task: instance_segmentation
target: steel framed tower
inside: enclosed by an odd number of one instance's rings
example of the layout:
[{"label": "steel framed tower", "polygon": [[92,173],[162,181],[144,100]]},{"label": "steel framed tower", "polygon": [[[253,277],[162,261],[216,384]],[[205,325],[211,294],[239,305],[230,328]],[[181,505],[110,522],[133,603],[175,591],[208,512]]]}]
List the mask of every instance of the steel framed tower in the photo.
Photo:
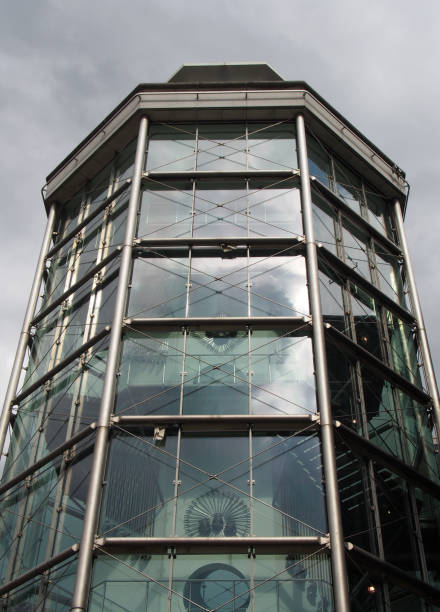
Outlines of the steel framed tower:
[{"label": "steel framed tower", "polygon": [[0,441],[7,457],[0,492],[1,522],[0,563],[2,604],[4,610],[305,611],[432,611],[440,605],[440,558],[438,554],[440,481],[432,434],[440,425],[438,394],[403,228],[407,186],[403,172],[304,82],[283,81],[267,64],[184,65],[166,84],[141,84],[48,176],[45,194],[48,222],[2,415]]}]

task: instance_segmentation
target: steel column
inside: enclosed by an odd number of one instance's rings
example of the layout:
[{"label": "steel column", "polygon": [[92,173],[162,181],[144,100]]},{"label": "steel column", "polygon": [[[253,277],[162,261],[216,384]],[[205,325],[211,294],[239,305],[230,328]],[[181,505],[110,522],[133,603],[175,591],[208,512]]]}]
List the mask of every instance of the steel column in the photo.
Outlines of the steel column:
[{"label": "steel column", "polygon": [[298,149],[301,178],[301,199],[304,230],[306,241],[306,262],[309,298],[312,318],[313,348],[318,406],[320,414],[321,436],[325,480],[326,502],[329,526],[335,602],[335,608],[337,612],[349,612],[348,586],[346,568],[344,544],[338,486],[332,417],[325,348],[324,330],[321,307],[318,277],[318,262],[317,251],[314,234],[312,204],[304,119],[300,113],[296,119]]},{"label": "steel column", "polygon": [[34,277],[30,295],[23,322],[19,341],[7,390],[0,422],[0,457],[3,453],[12,407],[12,402],[16,394],[20,378],[21,370],[26,350],[30,336],[30,325],[35,313],[45,266],[46,258],[52,239],[55,220],[56,204],[52,203],[49,212],[44,236]]},{"label": "steel column", "polygon": [[430,352],[421,308],[410,257],[404,228],[403,219],[400,203],[397,199],[394,204],[395,222],[397,232],[400,245],[403,255],[408,290],[417,327],[417,334],[425,370],[428,387],[432,400],[435,423],[438,437],[440,434],[440,403],[437,385]]},{"label": "steel column", "polygon": [[86,505],[78,563],[78,567],[71,611],[87,610],[95,538],[99,516],[103,480],[105,469],[110,421],[114,400],[119,359],[122,330],[127,298],[128,285],[130,280],[133,246],[136,230],[137,218],[148,127],[148,121],[146,117],[142,117],[140,122],[132,184],[128,208],[125,237],[122,251],[117,292],[116,296],[104,382],[89,487]]}]

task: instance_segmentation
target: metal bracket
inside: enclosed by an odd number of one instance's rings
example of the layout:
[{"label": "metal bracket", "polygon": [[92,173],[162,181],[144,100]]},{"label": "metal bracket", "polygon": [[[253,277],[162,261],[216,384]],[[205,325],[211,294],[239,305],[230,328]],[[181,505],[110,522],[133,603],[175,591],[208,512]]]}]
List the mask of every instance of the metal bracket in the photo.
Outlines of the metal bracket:
[{"label": "metal bracket", "polygon": [[168,558],[171,559],[171,558],[175,559],[176,557],[176,548],[173,546],[169,546],[167,550]]},{"label": "metal bracket", "polygon": [[248,548],[248,556],[249,560],[251,558],[255,559],[256,558],[256,554],[255,547],[252,545],[251,544]]}]

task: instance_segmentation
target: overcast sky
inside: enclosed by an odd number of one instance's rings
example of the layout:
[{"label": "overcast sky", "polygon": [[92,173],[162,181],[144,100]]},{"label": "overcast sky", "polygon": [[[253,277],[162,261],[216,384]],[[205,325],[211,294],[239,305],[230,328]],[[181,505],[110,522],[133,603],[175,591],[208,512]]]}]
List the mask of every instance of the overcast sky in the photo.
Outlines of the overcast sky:
[{"label": "overcast sky", "polygon": [[45,224],[45,217],[40,191],[47,175],[139,82],[164,82],[183,63],[238,61],[263,61],[271,64],[286,80],[305,80],[406,172],[411,189],[407,220],[407,232],[436,370],[440,369],[440,327],[436,319],[440,298],[438,257],[440,222],[438,196],[440,112],[439,45],[440,2],[423,0],[417,5],[407,0],[333,0],[214,0],[161,0],[127,0],[123,2],[112,0],[16,0],[2,3],[0,27],[0,87],[1,183],[2,189],[0,258],[3,292],[1,305],[0,396],[4,395]]}]

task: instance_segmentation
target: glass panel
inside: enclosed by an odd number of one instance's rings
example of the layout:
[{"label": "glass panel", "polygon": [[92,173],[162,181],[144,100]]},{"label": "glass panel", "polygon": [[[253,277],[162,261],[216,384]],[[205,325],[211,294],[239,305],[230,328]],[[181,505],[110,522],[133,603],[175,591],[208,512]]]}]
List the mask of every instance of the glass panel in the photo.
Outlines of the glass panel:
[{"label": "glass panel", "polygon": [[185,414],[249,414],[248,357],[248,333],[243,331],[224,331],[191,332],[188,336],[186,348],[184,397],[183,410]]},{"label": "glass panel", "polygon": [[303,232],[299,189],[290,181],[284,180],[270,183],[253,179],[249,183],[248,205],[249,209],[249,233],[253,236],[301,236]]},{"label": "glass panel", "polygon": [[345,311],[343,299],[342,288],[339,283],[340,281],[330,270],[326,269],[325,272],[319,271],[320,291],[321,304],[324,321],[329,323],[343,333],[350,335],[350,326],[346,324],[345,317]]},{"label": "glass panel", "polygon": [[137,138],[135,138],[119,153],[116,159],[115,166],[115,178],[118,180],[118,184],[121,185],[123,181],[132,176],[134,164],[135,154],[137,143]]},{"label": "glass panel", "polygon": [[96,295],[93,311],[90,316],[93,320],[90,324],[93,334],[101,332],[107,325],[111,325],[113,318],[116,294],[118,285],[119,271],[119,260],[114,261],[107,267],[104,279],[95,286],[94,292]]},{"label": "glass panel", "polygon": [[335,161],[336,185],[337,192],[338,194],[350,208],[359,213],[362,199],[362,186],[360,178],[353,174],[345,165],[338,161]]},{"label": "glass panel", "polygon": [[111,441],[104,494],[99,531],[100,535],[110,537],[120,536],[161,537],[173,536],[174,495],[174,483],[176,471],[177,436],[168,430],[163,440],[155,440],[151,434],[135,432],[132,436],[129,432],[117,433]]},{"label": "glass panel", "polygon": [[122,245],[124,240],[125,234],[127,213],[129,196],[129,188],[114,202],[109,214],[108,221],[110,227],[107,230],[108,240],[110,245]]},{"label": "glass panel", "polygon": [[87,186],[87,193],[90,198],[90,210],[92,210],[98,206],[109,196],[110,171],[112,164],[110,163],[93,178]]},{"label": "glass panel", "polygon": [[327,187],[331,189],[332,179],[332,175],[330,158],[325,148],[319,143],[309,134],[307,134],[307,147],[309,166],[309,171],[312,176],[314,176]]},{"label": "glass panel", "polygon": [[248,435],[236,436],[206,435],[200,436],[183,434],[181,440],[179,470],[179,488],[177,504],[176,535],[180,536],[199,537],[246,536],[250,535],[249,462],[249,446]]},{"label": "glass panel", "polygon": [[378,316],[375,300],[358,286],[350,282],[351,303],[357,343],[361,346],[380,359],[383,359],[380,330],[381,330],[380,320]]},{"label": "glass panel", "polygon": [[307,556],[296,554],[289,555],[257,555],[254,561],[254,589],[252,594],[254,598],[254,612],[322,612],[330,612],[334,610],[332,589],[330,560],[327,556],[318,554]]},{"label": "glass panel", "polygon": [[353,225],[344,218],[342,231],[346,263],[358,273],[371,282],[371,278],[370,269],[367,251],[367,239],[365,235]]},{"label": "glass panel", "polygon": [[375,544],[375,527],[373,521],[371,492],[366,470],[357,457],[344,444],[337,440],[336,447],[336,461],[344,538],[354,544],[374,553],[378,550]]},{"label": "glass panel", "polygon": [[250,265],[249,263],[251,316],[300,316],[309,314],[309,310],[305,260],[303,256],[295,256],[295,251],[285,250],[271,254],[266,251],[251,250]]},{"label": "glass panel", "polygon": [[391,255],[376,244],[376,258],[378,277],[378,282],[379,286],[384,293],[393,300],[405,307],[407,307],[402,278],[400,265],[396,256]]},{"label": "glass panel", "polygon": [[116,413],[122,414],[175,414],[179,412],[181,383],[183,362],[183,332],[149,332],[128,334],[124,337],[118,388]]},{"label": "glass panel", "polygon": [[147,162],[147,170],[167,172],[176,171],[189,171],[194,169],[194,161],[196,130],[195,126],[189,124],[173,125],[153,125],[150,130],[148,145]]},{"label": "glass panel", "polygon": [[436,589],[440,588],[440,558],[438,552],[438,544],[440,532],[440,500],[428,495],[426,492],[416,488],[415,493],[418,516],[420,526],[429,581]]},{"label": "glass panel", "polygon": [[262,126],[258,124],[248,124],[248,169],[294,169],[298,167],[296,151],[295,130],[293,124],[283,124],[277,125]]},{"label": "glass panel", "polygon": [[376,445],[391,454],[403,459],[403,455],[401,443],[401,425],[398,420],[393,391],[390,384],[385,380],[375,375],[365,368],[362,368],[363,390],[368,428],[370,442]]},{"label": "glass panel", "polygon": [[417,348],[413,331],[410,325],[404,322],[389,311],[385,310],[385,315],[387,326],[391,352],[392,362],[395,370],[415,385],[422,387],[422,383],[418,363]]},{"label": "glass panel", "polygon": [[141,209],[138,232],[139,238],[166,237],[185,237],[191,235],[192,219],[192,204],[193,196],[191,183],[175,183],[168,185],[163,184],[159,185],[151,181],[151,187],[142,191]]},{"label": "glass panel", "polygon": [[293,332],[271,331],[253,331],[251,337],[251,357],[252,389],[251,412],[255,414],[271,414],[275,413],[292,414],[304,414],[316,412],[316,406],[314,370],[311,341],[308,337],[301,337]]},{"label": "glass panel", "polygon": [[191,264],[191,282],[189,294],[189,317],[209,317],[248,316],[247,260],[246,251],[241,249],[235,249],[229,254],[223,254],[219,256],[218,251],[211,251],[207,249],[193,249]]},{"label": "glass panel", "polygon": [[313,221],[316,241],[322,243],[324,247],[337,256],[335,232],[335,221],[334,217],[335,213],[334,209],[322,198],[312,190],[313,204]]},{"label": "glass panel", "polygon": [[84,199],[84,191],[80,190],[77,194],[59,208],[57,220],[55,226],[59,229],[56,238],[59,240],[63,238],[72,231],[79,221],[82,210],[82,206]]},{"label": "glass panel", "polygon": [[73,250],[74,241],[72,239],[58,251],[50,261],[47,278],[44,282],[44,291],[43,300],[41,304],[41,309],[43,309],[58,298],[68,287],[68,268],[70,264]]},{"label": "glass panel", "polygon": [[393,473],[384,468],[378,466],[375,470],[376,487],[378,499],[378,506],[381,523],[381,531],[384,547],[385,559],[389,562],[418,578],[420,578],[418,557],[411,517],[411,513],[405,481]]},{"label": "glass panel", "polygon": [[186,298],[189,262],[187,250],[177,251],[168,251],[154,250],[154,252],[146,252],[144,257],[137,258],[134,262],[128,310],[128,316],[137,317],[184,317],[186,313]]},{"label": "glass panel", "polygon": [[[169,587],[169,568],[170,562],[167,555],[119,555],[117,559],[111,559],[105,556],[98,557],[94,562],[91,592],[89,606],[89,612],[144,612],[148,610],[156,610],[160,612],[168,610]],[[176,606],[175,610],[185,610]]]},{"label": "glass panel", "polygon": [[388,206],[384,198],[371,192],[367,191],[366,193],[369,216],[369,221],[372,226],[388,238],[393,239],[392,224],[391,218],[392,212]]},{"label": "glass panel", "polygon": [[199,126],[198,135],[198,145],[197,170],[206,171],[217,171],[240,170],[246,169],[246,128],[242,125],[227,124],[215,125],[202,125]]},{"label": "glass panel", "polygon": [[253,470],[252,477],[254,482],[253,491],[253,531],[254,535],[275,536],[317,536],[327,533],[327,528],[324,493],[322,485],[323,480],[321,450],[318,436],[287,435],[274,434],[270,435],[252,435]]},{"label": "glass panel", "polygon": [[358,430],[361,425],[358,418],[358,413],[355,398],[352,379],[351,364],[344,353],[331,343],[327,342],[326,345],[328,374],[332,406],[334,418],[340,421],[345,425],[353,429]]},{"label": "glass panel", "polygon": [[195,198],[194,236],[201,237],[232,236],[247,236],[247,215],[246,186],[245,181],[234,183],[197,183]]}]

